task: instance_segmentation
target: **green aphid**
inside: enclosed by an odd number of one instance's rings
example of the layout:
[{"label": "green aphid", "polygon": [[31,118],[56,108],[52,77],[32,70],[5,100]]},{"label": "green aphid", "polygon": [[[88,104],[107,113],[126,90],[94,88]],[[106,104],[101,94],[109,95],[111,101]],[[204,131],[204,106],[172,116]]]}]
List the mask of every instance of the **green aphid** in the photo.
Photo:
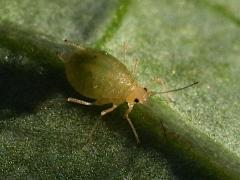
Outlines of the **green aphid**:
[{"label": "green aphid", "polygon": [[127,102],[128,106],[128,110],[125,112],[124,116],[127,120],[133,132],[138,144],[140,141],[138,135],[128,115],[132,110],[135,104],[138,103],[143,104],[149,97],[153,95],[175,91],[189,87],[198,82],[196,82],[183,88],[168,91],[164,92],[148,92],[147,88],[144,87],[139,84],[128,70],[125,65],[116,58],[104,51],[88,48],[84,48],[72,43],[67,43],[77,48],[73,53],[60,55],[59,56],[63,61],[65,65],[66,75],[69,82],[75,90],[79,93],[84,96],[95,100],[94,102],[88,102],[81,100],[73,98],[68,98],[67,101],[89,106],[92,105],[97,105],[112,104],[112,107],[101,112],[102,116],[107,114],[107,113],[111,112],[121,104]]}]

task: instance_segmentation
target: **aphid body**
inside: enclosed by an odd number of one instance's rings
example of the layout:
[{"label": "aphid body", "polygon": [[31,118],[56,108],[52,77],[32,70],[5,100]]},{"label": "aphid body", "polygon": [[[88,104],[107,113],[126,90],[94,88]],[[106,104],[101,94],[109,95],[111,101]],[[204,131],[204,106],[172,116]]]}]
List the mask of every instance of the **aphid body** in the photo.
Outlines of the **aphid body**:
[{"label": "aphid body", "polygon": [[[83,48],[71,43],[68,44],[72,45],[78,49],[70,54],[58,55],[63,61],[65,65],[65,69],[67,78],[69,82],[75,90],[79,93],[84,96],[95,100],[94,102],[88,102],[81,100],[73,98],[68,98],[68,101],[80,104],[87,105],[95,105],[112,104],[112,107],[101,112],[102,116],[112,111],[116,108],[122,103],[127,102],[128,106],[128,109],[124,115],[128,122],[133,132],[137,142],[140,143],[138,135],[129,117],[128,116],[131,111],[136,103],[144,103],[150,95],[160,94],[159,93],[153,92],[148,92],[147,89],[138,84],[132,75],[128,70],[124,64],[114,57],[104,51],[101,51],[89,48]],[[167,92],[176,91],[176,90],[167,91]]]},{"label": "aphid body", "polygon": [[101,112],[101,115],[104,115],[112,111],[116,108],[122,103],[127,102],[129,107],[125,114],[125,117],[128,121],[131,127],[136,139],[137,143],[140,142],[136,131],[128,115],[132,110],[135,103],[144,103],[147,99],[149,95],[146,88],[144,88],[138,84],[132,75],[128,70],[124,64],[114,57],[104,51],[101,51],[89,48],[84,48],[78,47],[78,49],[73,53],[60,56],[60,58],[64,60],[66,74],[68,81],[77,92],[84,96],[96,100],[92,103],[73,98],[68,98],[68,101],[85,105],[95,105],[112,104],[112,107]]},{"label": "aphid body", "polygon": [[128,102],[128,103],[133,105],[135,103],[134,101],[144,102],[147,97],[147,93],[135,80],[131,74],[123,64],[118,60],[114,57],[107,53],[103,51],[99,51],[92,49],[83,49],[74,53],[65,61],[65,65],[66,73],[68,80],[73,87],[78,92],[82,95],[96,100],[95,104],[98,105],[113,103],[114,105],[118,105],[124,102]]}]

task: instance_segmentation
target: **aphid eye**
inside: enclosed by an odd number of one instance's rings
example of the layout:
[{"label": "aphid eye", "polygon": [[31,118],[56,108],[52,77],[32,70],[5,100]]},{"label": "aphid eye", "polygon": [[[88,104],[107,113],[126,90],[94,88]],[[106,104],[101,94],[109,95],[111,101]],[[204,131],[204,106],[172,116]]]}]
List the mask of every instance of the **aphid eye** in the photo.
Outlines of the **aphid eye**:
[{"label": "aphid eye", "polygon": [[147,92],[147,88],[145,86],[144,90]]},{"label": "aphid eye", "polygon": [[97,58],[97,55],[94,55],[94,58]]},{"label": "aphid eye", "polygon": [[137,99],[134,99],[134,102],[137,103],[139,102],[139,99],[135,98]]}]

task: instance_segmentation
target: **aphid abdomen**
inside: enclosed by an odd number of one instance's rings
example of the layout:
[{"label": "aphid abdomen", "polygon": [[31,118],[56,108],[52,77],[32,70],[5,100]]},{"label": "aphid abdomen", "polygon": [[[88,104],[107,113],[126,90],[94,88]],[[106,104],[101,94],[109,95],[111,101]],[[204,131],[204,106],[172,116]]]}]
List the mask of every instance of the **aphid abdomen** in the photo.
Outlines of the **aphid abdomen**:
[{"label": "aphid abdomen", "polygon": [[65,63],[67,77],[70,83],[74,88],[77,91],[82,95],[90,98],[97,99],[102,99],[102,103],[108,100],[114,102],[124,102],[127,95],[128,95],[129,91],[134,84],[134,80],[129,72],[123,64],[115,58],[110,55],[102,54],[104,53],[94,50],[89,49],[85,50],[79,51],[71,56]]}]

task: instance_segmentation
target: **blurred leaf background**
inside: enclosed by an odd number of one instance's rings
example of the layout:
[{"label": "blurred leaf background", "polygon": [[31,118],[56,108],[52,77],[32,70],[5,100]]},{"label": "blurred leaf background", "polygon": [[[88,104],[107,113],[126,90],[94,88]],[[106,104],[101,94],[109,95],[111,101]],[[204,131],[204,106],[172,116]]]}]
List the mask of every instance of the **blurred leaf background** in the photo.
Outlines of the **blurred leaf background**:
[{"label": "blurred leaf background", "polygon": [[[121,0],[84,0],[80,1],[74,0],[30,1],[0,0],[0,134],[0,156],[1,154],[0,174],[1,178],[18,179],[124,179],[214,179],[237,178],[240,174],[240,111],[240,79],[240,19],[239,14],[240,2],[236,0],[225,1],[209,0],[163,0],[159,1]],[[102,119],[99,114],[104,107],[87,107],[68,104],[65,99],[70,96],[79,97],[65,79],[64,68],[55,53],[70,50],[63,42],[65,38],[82,45],[106,50],[124,62],[129,69],[133,68],[135,58],[140,61],[135,77],[150,89],[157,91],[180,87],[197,80],[201,84],[191,89],[161,97],[153,97],[147,105],[135,108],[132,117],[143,143],[139,146],[136,145],[128,124],[121,116],[127,108],[123,106]],[[158,133],[162,127],[153,128],[154,123],[161,120],[167,131],[166,143],[160,141]],[[161,78],[162,85],[153,82],[155,78]],[[169,101],[168,97],[175,101]]]}]

